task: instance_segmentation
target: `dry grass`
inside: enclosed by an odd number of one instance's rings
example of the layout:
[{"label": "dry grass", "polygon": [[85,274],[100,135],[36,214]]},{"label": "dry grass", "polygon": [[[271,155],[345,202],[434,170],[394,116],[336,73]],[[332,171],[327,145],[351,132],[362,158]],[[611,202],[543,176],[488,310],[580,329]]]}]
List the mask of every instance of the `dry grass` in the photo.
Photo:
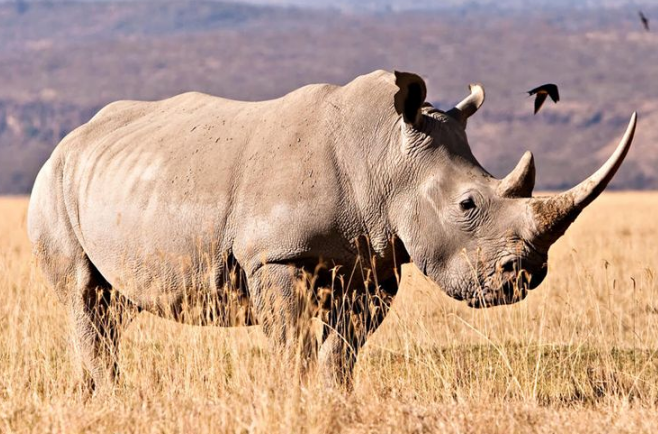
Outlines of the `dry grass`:
[{"label": "dry grass", "polygon": [[368,343],[358,363],[356,390],[349,396],[325,391],[313,383],[306,388],[291,387],[291,378],[270,355],[259,329],[218,329],[183,326],[144,314],[132,325],[123,341],[121,364],[125,376],[116,397],[83,402],[77,390],[67,342],[66,314],[32,265],[25,233],[26,198],[0,199],[0,432],[488,432],[650,432],[658,423],[658,289],[653,275],[658,271],[658,195],[653,193],[607,194],[587,210],[552,251],[548,280],[521,304],[476,312],[445,296],[411,267],[405,268],[403,287],[386,322]]}]

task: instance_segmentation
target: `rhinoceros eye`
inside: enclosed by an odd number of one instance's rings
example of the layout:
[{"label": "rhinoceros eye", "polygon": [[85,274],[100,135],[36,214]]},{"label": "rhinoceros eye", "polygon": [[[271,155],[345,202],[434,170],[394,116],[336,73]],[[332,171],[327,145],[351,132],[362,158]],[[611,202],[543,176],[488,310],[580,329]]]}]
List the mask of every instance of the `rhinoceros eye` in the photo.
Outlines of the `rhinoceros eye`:
[{"label": "rhinoceros eye", "polygon": [[473,199],[471,198],[466,198],[459,203],[460,207],[463,211],[467,211],[471,210],[475,208],[475,203]]}]

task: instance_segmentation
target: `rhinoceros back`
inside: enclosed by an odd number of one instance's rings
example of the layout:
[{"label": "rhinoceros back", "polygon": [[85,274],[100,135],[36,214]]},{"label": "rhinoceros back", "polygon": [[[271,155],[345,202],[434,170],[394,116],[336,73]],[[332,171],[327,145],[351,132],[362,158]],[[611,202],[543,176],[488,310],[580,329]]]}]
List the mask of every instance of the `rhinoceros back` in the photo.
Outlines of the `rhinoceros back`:
[{"label": "rhinoceros back", "polygon": [[[69,243],[77,243],[110,285],[123,287],[134,300],[148,304],[162,295],[162,288],[177,292],[185,286],[211,284],[217,280],[227,253],[237,256],[251,268],[264,259],[285,258],[313,248],[313,243],[325,242],[307,234],[331,233],[335,226],[339,187],[332,158],[331,138],[326,137],[327,115],[317,102],[338,88],[326,84],[303,88],[281,99],[256,103],[232,101],[197,93],[188,93],[158,102],[121,101],[107,106],[90,121],[67,136],[56,149],[35,183],[31,207],[30,235],[35,243],[74,237]],[[52,234],[53,221],[66,222],[63,234]]]}]

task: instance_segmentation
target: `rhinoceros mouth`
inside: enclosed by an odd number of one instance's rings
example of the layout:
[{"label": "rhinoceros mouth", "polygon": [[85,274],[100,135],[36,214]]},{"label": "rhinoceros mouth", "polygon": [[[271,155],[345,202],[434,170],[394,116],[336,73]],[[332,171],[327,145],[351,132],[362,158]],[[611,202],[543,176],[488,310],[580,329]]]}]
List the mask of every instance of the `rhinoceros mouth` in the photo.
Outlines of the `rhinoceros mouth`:
[{"label": "rhinoceros mouth", "polygon": [[521,273],[518,278],[507,280],[496,286],[485,285],[477,288],[473,293],[472,297],[466,300],[469,306],[473,308],[485,308],[503,305],[513,304],[525,299],[529,292],[527,278]]}]

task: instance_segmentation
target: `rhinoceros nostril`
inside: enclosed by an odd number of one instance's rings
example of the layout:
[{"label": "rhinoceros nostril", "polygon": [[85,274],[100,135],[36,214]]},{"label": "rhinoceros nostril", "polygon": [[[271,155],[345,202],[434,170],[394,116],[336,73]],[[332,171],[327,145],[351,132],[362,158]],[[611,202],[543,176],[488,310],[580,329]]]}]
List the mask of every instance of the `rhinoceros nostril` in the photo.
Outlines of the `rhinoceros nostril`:
[{"label": "rhinoceros nostril", "polygon": [[534,289],[542,283],[546,276],[548,271],[546,264],[544,264],[536,269],[531,273],[531,277],[528,285],[529,289]]},{"label": "rhinoceros nostril", "polygon": [[501,271],[504,273],[512,273],[517,271],[517,261],[515,260],[508,260],[501,264]]}]

